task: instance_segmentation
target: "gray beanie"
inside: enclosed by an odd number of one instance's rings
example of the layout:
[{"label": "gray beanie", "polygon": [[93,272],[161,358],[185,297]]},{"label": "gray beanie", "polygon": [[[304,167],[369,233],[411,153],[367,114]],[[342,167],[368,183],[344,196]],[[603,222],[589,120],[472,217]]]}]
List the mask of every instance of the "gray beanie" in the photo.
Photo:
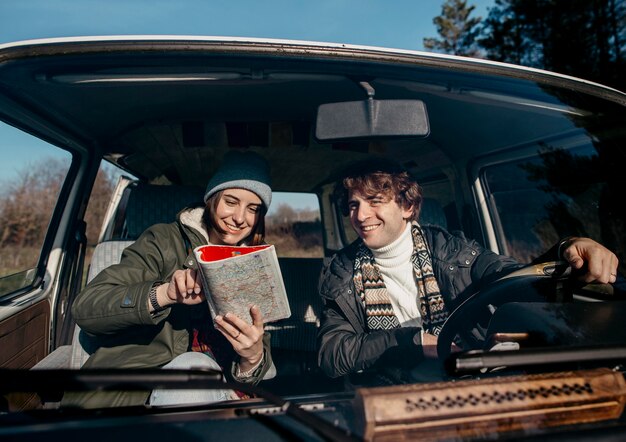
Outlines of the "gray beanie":
[{"label": "gray beanie", "polygon": [[205,203],[214,194],[222,190],[232,188],[239,188],[248,190],[256,194],[261,199],[265,206],[269,209],[272,197],[272,193],[270,185],[270,179],[269,166],[267,162],[263,157],[256,153],[251,151],[229,151],[224,157],[222,164],[211,178],[208,183],[204,199]]}]

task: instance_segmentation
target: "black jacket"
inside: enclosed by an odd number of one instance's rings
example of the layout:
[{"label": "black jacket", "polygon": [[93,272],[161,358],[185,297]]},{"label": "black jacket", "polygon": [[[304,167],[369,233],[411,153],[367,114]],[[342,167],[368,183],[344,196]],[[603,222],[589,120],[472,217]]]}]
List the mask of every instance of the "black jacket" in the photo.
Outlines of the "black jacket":
[{"label": "black jacket", "polygon": [[[327,375],[333,377],[375,369],[411,368],[424,358],[417,327],[404,327],[388,330],[367,331],[364,305],[355,293],[353,281],[353,265],[356,251],[361,239],[334,255],[320,276],[319,291],[325,306],[318,335],[318,364]],[[473,240],[466,239],[461,233],[453,234],[437,226],[425,225],[421,227],[432,254],[433,271],[450,312],[468,296],[475,292],[482,286],[522,266],[513,259],[502,256],[485,249]]]}]

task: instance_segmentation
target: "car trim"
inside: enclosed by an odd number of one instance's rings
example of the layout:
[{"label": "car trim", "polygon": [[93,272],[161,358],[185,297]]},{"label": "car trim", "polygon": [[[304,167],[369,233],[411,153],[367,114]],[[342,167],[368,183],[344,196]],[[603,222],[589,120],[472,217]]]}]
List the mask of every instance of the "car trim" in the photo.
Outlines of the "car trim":
[{"label": "car trim", "polygon": [[233,37],[165,35],[123,35],[111,36],[71,37],[27,40],[0,45],[0,63],[11,59],[35,56],[84,53],[105,51],[110,52],[127,51],[130,45],[133,50],[151,51],[180,50],[187,52],[199,51],[259,54],[285,56],[305,56],[309,58],[340,59],[350,58],[355,60],[414,64],[452,69],[459,68],[469,72],[498,74],[504,76],[529,80],[562,87],[564,81],[571,83],[569,87],[626,105],[626,94],[616,89],[583,79],[534,68],[489,60],[403,49],[308,41]]}]

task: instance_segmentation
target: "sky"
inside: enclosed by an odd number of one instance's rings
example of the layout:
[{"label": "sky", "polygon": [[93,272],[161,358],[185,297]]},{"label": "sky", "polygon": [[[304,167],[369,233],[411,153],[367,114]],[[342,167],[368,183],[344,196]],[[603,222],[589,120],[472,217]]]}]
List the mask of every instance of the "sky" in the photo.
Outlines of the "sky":
[{"label": "sky", "polygon": [[[0,43],[29,39],[67,36],[153,34],[231,36],[307,40],[422,50],[423,37],[437,37],[432,19],[441,13],[442,0],[247,0],[243,1],[233,0],[0,0]],[[477,6],[472,15],[486,17],[488,7],[493,5],[494,0],[467,0],[468,4]]]},{"label": "sky", "polygon": [[[0,44],[23,40],[60,37],[111,35],[192,35],[269,38],[340,43],[414,50],[423,50],[423,38],[438,36],[432,19],[441,14],[442,0],[247,0],[243,1],[233,0],[0,0]],[[0,163],[0,181],[11,179],[27,161],[21,153],[20,145],[31,142],[29,137],[25,137],[0,123],[0,150],[3,154]],[[476,7],[471,17],[485,17],[495,0],[467,0],[468,4]]]}]

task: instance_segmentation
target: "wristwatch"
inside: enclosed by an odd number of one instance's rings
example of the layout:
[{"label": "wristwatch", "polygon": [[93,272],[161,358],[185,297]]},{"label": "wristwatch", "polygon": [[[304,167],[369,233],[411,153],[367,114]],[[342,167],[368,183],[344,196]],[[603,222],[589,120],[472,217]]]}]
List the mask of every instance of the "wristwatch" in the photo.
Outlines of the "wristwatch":
[{"label": "wristwatch", "polygon": [[165,309],[167,307],[163,307],[158,303],[157,296],[157,287],[161,285],[158,282],[153,284],[152,285],[149,292],[149,301],[153,309],[153,314],[161,311]]}]

